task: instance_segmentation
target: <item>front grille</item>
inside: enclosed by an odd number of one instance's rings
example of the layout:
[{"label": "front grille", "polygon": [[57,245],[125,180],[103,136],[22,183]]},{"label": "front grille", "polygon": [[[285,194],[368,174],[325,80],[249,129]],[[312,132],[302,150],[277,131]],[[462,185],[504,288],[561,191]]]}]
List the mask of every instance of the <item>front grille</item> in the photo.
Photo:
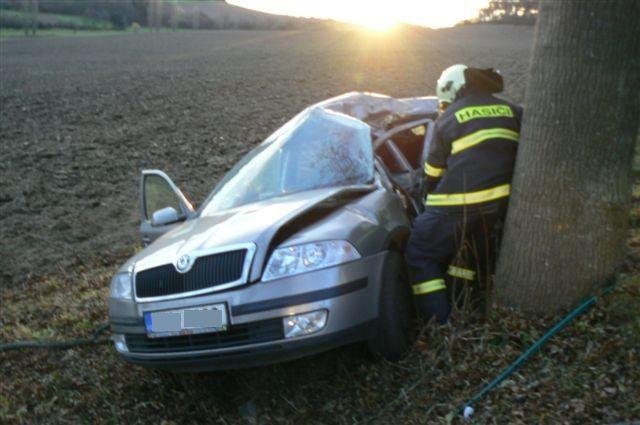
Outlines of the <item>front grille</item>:
[{"label": "front grille", "polygon": [[125,340],[130,352],[141,353],[163,353],[215,349],[247,345],[257,343],[284,339],[282,319],[278,318],[263,321],[231,326],[227,331],[201,334],[154,338],[149,338],[144,334],[125,334]]},{"label": "front grille", "polygon": [[185,273],[179,273],[172,264],[165,265],[138,272],[135,279],[137,298],[143,298],[164,296],[210,288],[239,280],[242,276],[243,268],[248,249],[240,249],[197,258],[189,271]]}]

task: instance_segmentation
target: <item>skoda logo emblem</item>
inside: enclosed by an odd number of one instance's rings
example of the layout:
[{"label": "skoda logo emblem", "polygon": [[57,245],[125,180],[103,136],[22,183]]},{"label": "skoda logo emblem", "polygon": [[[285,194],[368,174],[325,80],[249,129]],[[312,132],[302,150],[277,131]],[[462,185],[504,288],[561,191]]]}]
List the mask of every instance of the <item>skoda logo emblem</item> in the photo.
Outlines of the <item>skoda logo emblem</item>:
[{"label": "skoda logo emblem", "polygon": [[182,255],[178,260],[176,264],[177,269],[178,271],[183,273],[187,271],[190,265],[191,260],[189,256],[190,255]]}]

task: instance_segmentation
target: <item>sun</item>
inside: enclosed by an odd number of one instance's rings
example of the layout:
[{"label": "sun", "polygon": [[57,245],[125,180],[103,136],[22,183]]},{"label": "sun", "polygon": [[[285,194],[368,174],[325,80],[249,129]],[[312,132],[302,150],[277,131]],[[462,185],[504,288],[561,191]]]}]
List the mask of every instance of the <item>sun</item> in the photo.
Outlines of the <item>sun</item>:
[{"label": "sun", "polygon": [[477,16],[480,9],[488,5],[489,0],[449,0],[445,2],[441,0],[395,0],[391,1],[375,0],[226,0],[231,4],[271,13],[311,18],[330,19],[350,23],[382,33],[387,32],[400,24],[406,24],[424,26],[434,28],[450,27],[457,23]]},{"label": "sun", "polygon": [[381,32],[386,32],[390,30],[395,26],[396,26],[398,22],[393,20],[386,19],[373,19],[365,21],[359,21],[361,22],[356,21],[355,24],[370,30]]},{"label": "sun", "polygon": [[354,23],[367,29],[379,32],[385,32],[389,31],[399,23],[395,20],[391,19],[381,18],[373,17],[375,18],[369,19],[355,20]]},{"label": "sun", "polygon": [[399,23],[398,19],[392,14],[385,3],[371,2],[368,4],[363,4],[360,2],[346,2],[339,10],[339,19],[361,26],[368,29],[380,32],[387,32]]}]

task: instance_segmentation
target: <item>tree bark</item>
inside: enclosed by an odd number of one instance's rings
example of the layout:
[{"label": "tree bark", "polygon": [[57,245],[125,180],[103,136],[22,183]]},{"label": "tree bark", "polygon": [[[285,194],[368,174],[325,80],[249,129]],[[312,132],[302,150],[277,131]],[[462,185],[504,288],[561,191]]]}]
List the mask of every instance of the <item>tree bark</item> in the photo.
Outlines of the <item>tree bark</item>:
[{"label": "tree bark", "polygon": [[31,21],[32,29],[31,27],[32,35],[35,37],[38,26],[38,19],[39,7],[38,0],[31,0],[31,9],[30,13],[31,17]]},{"label": "tree bark", "polygon": [[163,8],[164,4],[160,1],[159,0],[155,0],[155,9],[154,24],[154,28],[156,32],[159,32],[163,22]]},{"label": "tree bark", "polygon": [[156,0],[149,0],[148,4],[147,5],[147,26],[150,32],[153,32],[155,28],[156,24],[155,25],[156,13],[157,4]]},{"label": "tree bark", "polygon": [[632,163],[640,119],[640,32],[637,28],[640,17],[640,3],[636,0],[610,0],[568,1],[542,0],[525,99],[525,111],[505,232],[496,274],[495,294],[498,304],[541,313],[551,313],[571,305],[610,280],[624,257],[632,179]]},{"label": "tree bark", "polygon": [[200,12],[198,7],[192,10],[193,15],[192,16],[192,29],[197,30],[199,29]]},{"label": "tree bark", "polygon": [[170,17],[170,21],[172,30],[174,33],[177,29],[179,16],[178,15],[178,6],[179,5],[174,2],[170,2],[172,3],[169,3]]}]

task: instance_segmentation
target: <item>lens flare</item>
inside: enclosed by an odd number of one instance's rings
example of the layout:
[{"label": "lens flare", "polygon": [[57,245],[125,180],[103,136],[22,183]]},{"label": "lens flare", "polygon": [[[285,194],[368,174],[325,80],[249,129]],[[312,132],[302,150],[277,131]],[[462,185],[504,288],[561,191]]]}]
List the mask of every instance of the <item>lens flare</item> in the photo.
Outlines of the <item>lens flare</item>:
[{"label": "lens flare", "polygon": [[227,0],[230,4],[271,13],[312,18],[330,19],[355,24],[376,31],[385,32],[402,23],[436,28],[452,26],[459,22],[476,17],[480,9],[488,5],[489,0],[395,0],[391,2],[375,0]]}]

